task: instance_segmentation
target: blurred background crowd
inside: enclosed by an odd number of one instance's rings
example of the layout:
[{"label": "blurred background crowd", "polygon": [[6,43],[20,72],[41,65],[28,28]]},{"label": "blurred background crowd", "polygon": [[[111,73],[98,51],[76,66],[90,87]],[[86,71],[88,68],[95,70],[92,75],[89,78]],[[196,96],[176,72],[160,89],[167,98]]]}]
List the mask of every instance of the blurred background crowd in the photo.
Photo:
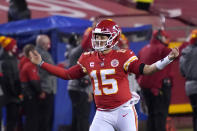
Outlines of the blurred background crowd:
[{"label": "blurred background crowd", "polygon": [[40,53],[44,61],[61,67],[66,69],[76,64],[78,59],[83,52],[91,50],[91,44],[92,30],[97,22],[104,19],[109,19],[117,22],[121,27],[121,37],[117,47],[119,49],[132,49],[142,62],[148,64],[153,63],[163,58],[170,52],[170,48],[178,47],[181,55],[173,63],[169,65],[163,70],[151,76],[136,76],[133,74],[129,74],[128,78],[130,82],[130,90],[138,93],[141,98],[140,102],[136,105],[139,121],[139,131],[197,131],[197,68],[196,63],[197,51],[197,21],[196,10],[197,2],[193,0],[121,0],[98,0],[100,1],[86,0],[77,1],[71,0],[58,0],[54,1],[42,0],[8,0],[6,1],[0,1],[0,12],[1,16],[0,23],[0,131],[88,131],[90,125],[96,109],[93,99],[92,91],[92,86],[88,77],[80,79],[66,81],[55,77],[30,62],[28,54],[30,50],[35,49]]}]

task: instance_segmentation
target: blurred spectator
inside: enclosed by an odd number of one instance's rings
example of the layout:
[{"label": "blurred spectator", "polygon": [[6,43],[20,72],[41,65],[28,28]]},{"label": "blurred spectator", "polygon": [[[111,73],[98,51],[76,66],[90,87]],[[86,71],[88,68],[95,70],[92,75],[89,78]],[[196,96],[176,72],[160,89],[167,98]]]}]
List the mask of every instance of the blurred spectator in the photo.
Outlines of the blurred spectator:
[{"label": "blurred spectator", "polygon": [[3,75],[0,71],[0,131],[1,131],[2,125],[2,105],[3,107],[2,103],[5,103],[2,101],[5,101],[3,97],[5,96],[3,96],[2,85],[1,87],[3,80],[2,82],[2,77]]},{"label": "blurred spectator", "polygon": [[38,75],[38,67],[30,62],[29,57],[29,52],[36,49],[35,48],[34,45],[28,44],[23,48],[23,51],[25,55],[20,61],[19,67],[20,73],[20,77],[23,95],[24,97],[24,109],[26,118],[25,121],[24,131],[38,131],[38,127],[39,123],[38,118],[39,118],[38,114],[39,108],[38,104],[39,102],[39,97],[41,94],[40,82],[40,78]]},{"label": "blurred spectator", "polygon": [[[39,69],[39,73],[41,85],[42,95],[41,97],[44,98],[40,100],[39,107],[39,131],[51,131],[52,129],[53,121],[54,103],[54,95],[56,92],[57,85],[56,84],[56,77],[52,75],[46,71],[40,68]],[[54,64],[54,62],[51,55],[48,51],[49,50],[51,46],[51,42],[50,38],[46,35],[38,35],[36,41],[36,49],[41,55],[42,59],[48,63],[53,64]]]},{"label": "blurred spectator", "polygon": [[136,0],[136,8],[139,9],[149,11],[149,9],[151,5],[154,1],[155,0]]},{"label": "blurred spectator", "polygon": [[197,131],[197,65],[196,67],[197,63],[196,59],[197,57],[197,30],[193,30],[191,34],[190,41],[188,46],[182,50],[182,53],[180,59],[180,70],[182,74],[186,79],[185,87],[186,93],[190,100],[191,106],[192,104],[193,114],[193,130],[196,131]]},{"label": "blurred spectator", "polygon": [[[88,131],[89,129],[89,123],[90,107],[90,103],[93,99],[90,80],[88,76],[82,77],[84,78],[73,80],[69,80],[68,85],[68,89],[69,95],[71,99],[72,103],[72,124],[71,131]],[[78,58],[79,58],[83,51],[83,49],[81,45],[79,45],[79,41],[77,35],[75,34],[71,34],[73,35],[69,38],[69,42],[67,45],[67,50],[68,68],[78,63],[77,62]]]},{"label": "blurred spectator", "polygon": [[118,43],[118,47],[121,49],[129,49],[129,42],[125,35],[122,33],[120,37],[120,39]]},{"label": "blurred spectator", "polygon": [[[197,31],[197,30],[193,30],[186,38],[186,39],[183,43],[179,48],[179,52],[181,55],[182,50],[185,48],[189,45],[195,43],[192,41],[195,41],[195,35]],[[181,56],[180,54],[179,58]]]},{"label": "blurred spectator", "polygon": [[[5,98],[4,95],[3,91],[2,86],[3,81],[2,80],[3,78],[1,77],[3,77],[1,65],[2,61],[0,59],[0,131],[1,131],[2,125],[2,108],[4,105]],[[0,57],[2,55],[3,51],[2,47],[1,49],[0,47]]]},{"label": "blurred spectator", "polygon": [[[170,66],[169,64],[166,68],[154,74],[147,77],[148,76],[139,76],[138,81],[143,93],[148,109],[147,131],[166,131],[166,119],[168,115],[168,108],[170,103],[171,93],[172,81],[170,71]],[[161,30],[157,30],[153,35],[153,37],[150,43],[140,50],[139,55],[139,59],[143,62],[149,64],[153,63],[165,57],[169,54],[170,50],[167,46],[169,42],[169,38],[165,31]]]},{"label": "blurred spectator", "polygon": [[85,31],[83,35],[82,41],[81,44],[82,48],[86,50],[83,51],[90,50],[92,49],[92,44],[91,40],[92,36],[92,32],[93,28],[96,26],[96,22],[97,22],[93,17],[92,27],[88,27]]},{"label": "blurred spectator", "polygon": [[6,108],[6,131],[15,131],[17,126],[17,122],[19,115],[19,105],[20,103],[19,96],[21,92],[20,82],[19,78],[18,63],[16,54],[17,52],[17,42],[13,38],[2,36],[0,36],[0,44],[3,49],[3,52],[1,56],[0,55],[0,59],[2,62],[1,66],[2,70],[3,77],[2,78],[2,86],[4,94],[6,98],[4,99],[6,100],[4,104],[5,104]]},{"label": "blurred spectator", "polygon": [[31,13],[29,9],[28,8],[26,0],[10,0],[9,3],[8,18],[8,22],[13,21],[21,20],[26,19],[30,19],[31,17]]}]

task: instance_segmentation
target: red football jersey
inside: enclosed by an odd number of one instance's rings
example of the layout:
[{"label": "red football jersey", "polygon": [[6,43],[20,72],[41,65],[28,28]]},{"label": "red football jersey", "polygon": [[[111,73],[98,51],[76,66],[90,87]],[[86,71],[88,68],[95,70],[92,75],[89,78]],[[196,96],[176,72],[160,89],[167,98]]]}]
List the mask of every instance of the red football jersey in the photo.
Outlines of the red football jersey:
[{"label": "red football jersey", "polygon": [[120,49],[122,50],[113,50],[107,54],[104,55],[94,51],[90,52],[86,52],[82,54],[78,61],[78,64],[82,67],[84,72],[85,72],[90,76],[92,83],[94,92],[95,100],[97,108],[108,109],[112,109],[117,107],[128,101],[132,97],[129,88],[128,75],[128,71],[136,73],[140,72],[139,71],[139,64],[140,66],[138,59],[135,55],[131,50],[126,50]]},{"label": "red football jersey", "polygon": [[38,74],[38,69],[36,65],[30,62],[30,60],[28,58],[24,57],[25,58],[21,59],[19,67],[20,67],[20,72],[19,74],[21,83],[22,82],[28,82],[34,80],[40,80],[40,78]]}]

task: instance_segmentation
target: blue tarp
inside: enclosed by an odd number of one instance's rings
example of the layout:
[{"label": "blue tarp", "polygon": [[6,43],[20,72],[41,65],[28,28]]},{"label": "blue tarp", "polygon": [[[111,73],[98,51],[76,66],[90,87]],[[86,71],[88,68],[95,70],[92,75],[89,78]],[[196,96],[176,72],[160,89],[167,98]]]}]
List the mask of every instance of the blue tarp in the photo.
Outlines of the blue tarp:
[{"label": "blue tarp", "polygon": [[0,35],[3,35],[10,36],[16,39],[18,43],[18,47],[21,49],[25,44],[30,43],[35,43],[35,38],[36,40],[37,35],[42,34],[46,34],[50,36],[52,41],[52,48],[51,52],[56,63],[57,61],[57,57],[56,53],[57,49],[57,46],[56,46],[59,41],[58,37],[57,36],[59,32],[70,33],[74,32],[78,34],[82,34],[87,27],[91,26],[92,23],[88,20],[75,18],[60,16],[51,16],[49,17],[37,19],[24,20],[6,23],[7,24],[1,24],[0,27]]},{"label": "blue tarp", "polygon": [[[63,61],[64,59],[63,55],[65,51],[65,43],[63,44],[60,42],[58,36],[60,32],[69,33],[67,34],[74,32],[80,34],[84,32],[87,27],[91,26],[91,22],[87,20],[67,17],[61,16],[53,16],[45,18],[28,20],[26,20],[18,21],[0,25],[0,35],[3,35],[10,36],[16,39],[18,43],[19,47],[21,47],[26,44],[29,43],[35,43],[36,36],[39,34],[46,34],[50,36],[52,45],[51,52],[54,59],[57,64],[59,61]],[[54,124],[54,131],[57,131],[59,125],[67,125],[71,124],[71,114],[72,116],[71,104],[66,87],[67,85],[67,81],[60,79],[58,79],[58,85],[57,94],[55,98]],[[152,29],[152,25],[145,25],[145,26],[133,28],[123,28],[123,33],[126,32],[133,32],[143,30]],[[149,42],[147,41],[143,41],[145,42],[130,43],[131,47],[132,50],[137,54],[140,49],[146,44]],[[92,112],[92,113],[90,121],[92,119],[94,112],[93,110]],[[94,105],[91,106],[94,107]]]},{"label": "blue tarp", "polygon": [[50,16],[50,17],[38,19],[25,20],[13,22],[10,22],[6,24],[1,24],[0,27],[0,34],[9,35],[23,34],[30,33],[43,32],[41,31],[47,32],[47,31],[56,29],[56,30],[67,33],[74,32],[79,33],[83,33],[84,30],[89,26],[91,26],[91,22],[88,20],[75,18],[60,16]]}]

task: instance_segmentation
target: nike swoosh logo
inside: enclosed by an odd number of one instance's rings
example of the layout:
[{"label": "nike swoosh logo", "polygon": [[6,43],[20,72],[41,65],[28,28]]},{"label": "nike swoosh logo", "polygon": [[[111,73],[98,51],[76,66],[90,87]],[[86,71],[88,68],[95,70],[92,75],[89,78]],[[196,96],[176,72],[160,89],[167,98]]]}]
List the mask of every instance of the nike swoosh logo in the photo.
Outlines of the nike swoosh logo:
[{"label": "nike swoosh logo", "polygon": [[128,113],[127,113],[121,116],[123,116],[124,117],[128,115]]}]

